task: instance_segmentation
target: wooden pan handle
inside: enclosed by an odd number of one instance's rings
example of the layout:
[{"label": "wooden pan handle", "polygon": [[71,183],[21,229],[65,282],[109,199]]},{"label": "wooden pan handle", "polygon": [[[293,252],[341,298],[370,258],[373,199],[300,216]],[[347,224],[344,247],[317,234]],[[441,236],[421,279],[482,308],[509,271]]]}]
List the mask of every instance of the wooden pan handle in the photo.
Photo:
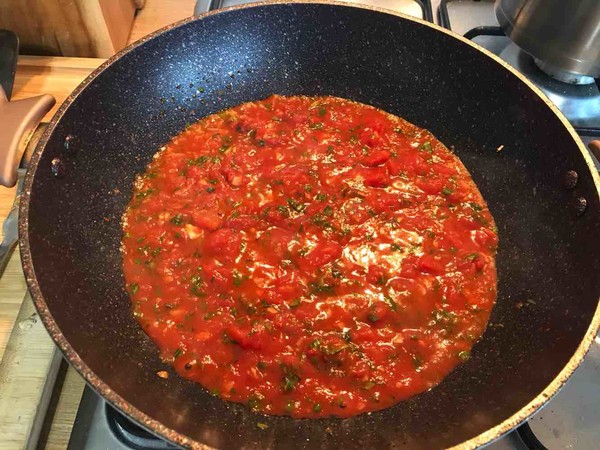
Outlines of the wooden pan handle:
[{"label": "wooden pan handle", "polygon": [[595,141],[591,141],[588,145],[588,147],[597,160],[600,161],[600,140],[593,140]]}]

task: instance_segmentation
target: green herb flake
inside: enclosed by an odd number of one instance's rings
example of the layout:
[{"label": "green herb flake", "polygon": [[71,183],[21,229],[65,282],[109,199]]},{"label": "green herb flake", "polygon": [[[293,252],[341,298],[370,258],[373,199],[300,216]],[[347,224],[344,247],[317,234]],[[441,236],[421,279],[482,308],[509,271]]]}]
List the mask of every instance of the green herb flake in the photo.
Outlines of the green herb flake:
[{"label": "green herb flake", "polygon": [[313,405],[313,410],[316,414],[317,413],[321,412],[322,408],[320,404],[321,403],[315,403],[314,407]]},{"label": "green herb flake", "polygon": [[211,187],[206,188],[206,192],[208,193],[212,193],[215,192],[216,188],[213,186],[209,186]]},{"label": "green herb flake", "polygon": [[290,215],[289,209],[285,206],[281,205],[277,207],[277,211],[283,216],[287,219]]},{"label": "green herb flake", "polygon": [[476,260],[479,256],[479,254],[477,253],[470,253],[463,257],[463,259],[468,261],[472,261]]},{"label": "green herb flake", "polygon": [[327,199],[327,195],[322,193],[315,195],[315,199],[318,201],[325,201]]},{"label": "green herb flake", "polygon": [[443,195],[447,196],[453,194],[454,191],[452,189],[445,187],[444,187],[441,192]]},{"label": "green herb flake", "polygon": [[292,372],[290,372],[285,374],[283,379],[282,382],[282,390],[287,393],[291,392],[293,390],[300,380],[300,377],[296,374]]},{"label": "green herb flake", "polygon": [[258,422],[257,425],[258,428],[262,430],[268,429],[269,427],[269,425],[265,423],[261,422]]},{"label": "green herb flake", "polygon": [[233,282],[234,286],[240,286],[243,282],[245,279],[245,277],[240,273],[236,270],[233,270],[232,274]]},{"label": "green herb flake", "polygon": [[203,290],[197,285],[193,285],[190,290],[190,291],[194,296],[199,297],[204,297],[206,296],[206,292]]},{"label": "green herb flake", "polygon": [[300,213],[304,211],[305,210],[307,206],[306,205],[295,200],[296,199],[289,198],[287,201],[289,208],[295,211]]},{"label": "green herb flake", "polygon": [[183,352],[180,347],[174,352],[173,356],[175,359],[179,357]]},{"label": "green herb flake", "polygon": [[371,390],[376,384],[376,383],[370,380],[363,382],[363,386],[362,384],[363,389],[367,390]]},{"label": "green herb flake", "polygon": [[289,302],[288,305],[291,308],[296,308],[301,305],[301,300],[300,298],[296,298]]},{"label": "green herb flake", "polygon": [[170,221],[172,224],[177,225],[182,225],[184,221],[183,216],[182,214],[177,214],[171,218]]},{"label": "green herb flake", "polygon": [[351,342],[350,328],[345,328],[344,329],[342,332],[342,337],[345,342]]},{"label": "green herb flake", "polygon": [[136,283],[131,283],[129,286],[130,291],[132,295],[135,295],[139,290],[139,285]]},{"label": "green herb flake", "polygon": [[262,402],[260,397],[259,399],[259,394],[255,394],[255,395],[251,397],[248,401],[248,406],[251,410],[255,411],[258,411],[262,409]]},{"label": "green herb flake", "polygon": [[367,317],[369,321],[373,323],[377,322],[380,318],[376,313],[375,311],[370,311],[372,312],[369,312]]},{"label": "green herb flake", "polygon": [[325,115],[327,111],[326,110],[324,107],[320,107],[318,110],[318,115],[321,117]]},{"label": "green herb flake", "polygon": [[311,294],[318,294],[327,293],[333,291],[335,286],[332,284],[328,284],[321,280],[317,281],[314,281],[309,283],[310,291]]},{"label": "green herb flake", "polygon": [[156,190],[152,188],[150,188],[145,191],[138,192],[135,196],[136,198],[141,199],[145,198],[154,193]]},{"label": "green herb flake", "polygon": [[417,355],[413,355],[412,360],[413,365],[415,369],[419,370],[422,366],[423,364],[423,360]]},{"label": "green herb flake", "polygon": [[470,351],[466,350],[458,353],[458,356],[463,362],[469,360],[471,356],[471,355]]},{"label": "green herb flake", "polygon": [[385,301],[388,305],[392,311],[396,312],[398,306],[396,301],[389,296],[385,295],[384,298]]},{"label": "green herb flake", "polygon": [[421,150],[425,151],[432,154],[433,150],[431,143],[428,141],[424,143],[420,146]]}]

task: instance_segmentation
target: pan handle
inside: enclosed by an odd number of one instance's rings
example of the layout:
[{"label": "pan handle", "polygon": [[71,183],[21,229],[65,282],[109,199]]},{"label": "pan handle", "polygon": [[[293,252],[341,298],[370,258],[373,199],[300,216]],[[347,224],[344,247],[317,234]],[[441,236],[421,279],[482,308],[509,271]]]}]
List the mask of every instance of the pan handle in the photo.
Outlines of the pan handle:
[{"label": "pan handle", "polygon": [[600,160],[600,140],[594,140],[590,142],[589,141],[588,147],[594,156],[599,162]]},{"label": "pan handle", "polygon": [[7,187],[13,187],[17,180],[17,170],[29,139],[44,116],[55,104],[55,99],[50,95],[43,95],[10,102],[1,86],[0,88],[0,184]]}]

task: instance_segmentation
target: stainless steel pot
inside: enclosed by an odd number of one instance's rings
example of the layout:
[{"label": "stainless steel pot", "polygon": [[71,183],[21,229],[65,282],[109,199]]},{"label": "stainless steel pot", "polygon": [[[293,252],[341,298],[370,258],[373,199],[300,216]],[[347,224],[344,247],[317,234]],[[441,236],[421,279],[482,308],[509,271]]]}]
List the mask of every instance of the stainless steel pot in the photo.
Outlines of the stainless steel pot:
[{"label": "stainless steel pot", "polygon": [[600,77],[600,0],[496,0],[495,9],[497,19],[507,35],[519,46],[534,57],[538,66],[551,75],[563,81],[577,84],[583,82],[581,75],[591,77]]}]

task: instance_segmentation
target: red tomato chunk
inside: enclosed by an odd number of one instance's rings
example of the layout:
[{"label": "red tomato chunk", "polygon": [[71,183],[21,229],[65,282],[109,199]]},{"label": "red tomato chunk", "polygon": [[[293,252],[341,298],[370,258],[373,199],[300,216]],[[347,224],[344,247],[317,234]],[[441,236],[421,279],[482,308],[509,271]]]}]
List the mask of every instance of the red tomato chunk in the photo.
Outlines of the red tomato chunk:
[{"label": "red tomato chunk", "polygon": [[256,411],[300,417],[349,416],[385,408],[434,387],[463,360],[485,329],[496,297],[495,255],[498,240],[494,221],[482,197],[461,161],[430,133],[373,107],[334,97],[274,97],[250,103],[204,118],[173,139],[136,181],[133,197],[124,217],[123,255],[125,276],[135,318],[159,348],[162,356],[182,377],[193,380],[224,399],[244,403]]}]

